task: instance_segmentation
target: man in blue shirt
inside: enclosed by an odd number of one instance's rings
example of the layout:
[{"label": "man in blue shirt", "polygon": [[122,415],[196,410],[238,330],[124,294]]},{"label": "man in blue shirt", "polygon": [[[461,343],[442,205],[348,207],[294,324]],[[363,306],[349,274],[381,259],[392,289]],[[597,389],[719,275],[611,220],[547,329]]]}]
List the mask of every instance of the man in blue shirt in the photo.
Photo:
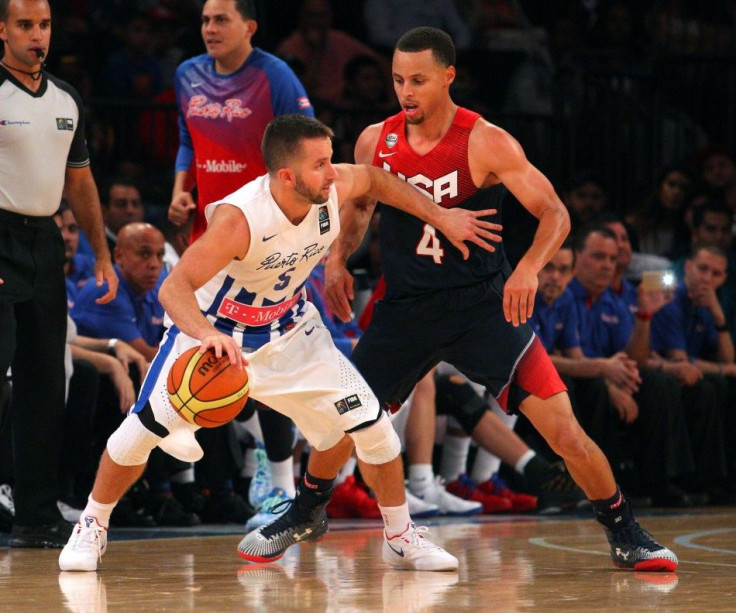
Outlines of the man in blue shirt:
[{"label": "man in blue shirt", "polygon": [[[732,339],[736,340],[736,253],[732,247],[733,237],[732,233],[733,213],[722,201],[709,201],[693,210],[691,248],[707,245],[712,245],[721,249],[726,255],[728,264],[726,281],[720,285],[717,291],[719,301],[725,313]],[[687,257],[676,261],[673,267],[678,278],[682,279],[684,275],[684,267]]]},{"label": "man in blue shirt", "polygon": [[733,408],[736,404],[736,365],[734,361],[734,345],[730,335],[728,322],[716,292],[726,282],[728,261],[724,251],[716,246],[702,246],[696,248],[684,263],[684,278],[677,287],[674,301],[657,313],[652,322],[652,347],[663,358],[663,364],[687,362],[697,367],[706,376],[698,385],[697,394],[701,400],[707,396],[715,410],[704,411],[694,403],[685,403],[686,412],[696,464],[696,485],[711,494],[714,501],[727,502],[736,498],[736,490],[727,483],[728,466],[734,467],[734,425]]},{"label": "man in blue shirt", "polygon": [[[655,503],[670,506],[689,506],[693,499],[673,484],[675,478],[692,471],[693,463],[684,421],[679,387],[672,378],[647,368],[650,355],[650,332],[651,318],[669,299],[665,292],[639,290],[636,316],[632,318],[627,304],[615,295],[610,287],[618,260],[618,247],[615,234],[604,224],[591,224],[580,231],[575,250],[575,276],[568,287],[574,298],[579,323],[582,353],[589,358],[611,357],[623,351],[636,365],[634,372],[639,375],[627,386],[617,385],[615,411],[596,411],[581,416],[581,422],[591,428],[590,437],[608,441],[602,447],[615,447],[617,437],[631,437],[633,443],[630,447],[640,484],[632,484],[641,494],[651,495]],[[586,413],[587,407],[581,407],[581,412]]]},{"label": "man in blue shirt", "polygon": [[64,270],[67,294],[68,309],[72,308],[78,291],[90,278],[94,277],[94,269],[95,261],[93,256],[79,253],[78,249],[81,232],[73,212],[66,200],[62,199],[60,207],[54,215],[54,220],[61,233],[64,244]]},{"label": "man in blue shirt", "polygon": [[[626,405],[634,403],[631,394],[637,389],[640,379],[636,364],[624,351],[619,351],[608,357],[587,357],[582,351],[577,309],[573,295],[567,288],[573,276],[574,257],[572,243],[568,240],[538,274],[538,293],[530,323],[550,355],[552,361],[568,387],[578,419],[591,431],[608,432],[603,424],[591,423],[587,416],[604,416],[611,420],[617,411],[634,414],[626,409]],[[604,444],[604,453],[618,466],[616,459],[621,456],[617,438],[601,436],[598,444]]]},{"label": "man in blue shirt", "polygon": [[78,327],[80,334],[97,338],[120,338],[135,348],[150,362],[155,354],[164,331],[163,320],[164,311],[156,295],[155,289],[163,267],[164,238],[161,232],[150,224],[137,222],[123,226],[118,235],[118,243],[115,249],[115,269],[119,278],[120,290],[116,299],[107,304],[98,304],[97,299],[104,291],[91,282],[80,289],[71,315]]}]

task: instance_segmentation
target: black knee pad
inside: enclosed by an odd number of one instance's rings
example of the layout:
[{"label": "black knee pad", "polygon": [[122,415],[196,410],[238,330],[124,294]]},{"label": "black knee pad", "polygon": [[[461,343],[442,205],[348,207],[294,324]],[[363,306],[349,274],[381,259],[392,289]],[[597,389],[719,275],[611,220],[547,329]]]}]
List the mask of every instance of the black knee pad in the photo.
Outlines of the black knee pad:
[{"label": "black knee pad", "polygon": [[457,375],[435,375],[437,413],[454,417],[460,424],[467,434],[471,435],[488,408],[486,401],[480,396],[467,381],[455,382],[461,378]]}]

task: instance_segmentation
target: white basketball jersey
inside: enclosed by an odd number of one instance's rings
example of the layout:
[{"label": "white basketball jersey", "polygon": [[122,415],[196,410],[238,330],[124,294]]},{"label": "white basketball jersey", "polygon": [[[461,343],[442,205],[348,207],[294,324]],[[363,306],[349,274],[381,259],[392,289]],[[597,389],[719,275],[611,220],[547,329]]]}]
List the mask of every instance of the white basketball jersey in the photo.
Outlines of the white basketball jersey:
[{"label": "white basketball jersey", "polygon": [[251,236],[249,249],[243,260],[234,260],[195,293],[201,310],[217,329],[237,338],[243,334],[241,346],[252,350],[291,329],[304,312],[305,293],[304,287],[313,269],[339,234],[339,210],[336,187],[332,187],[328,201],[324,204],[314,205],[306,216],[297,226],[288,220],[274,200],[269,189],[269,175],[263,175],[220,201],[207,205],[205,212],[208,222],[217,205],[227,203],[236,206],[243,212],[249,224]]}]

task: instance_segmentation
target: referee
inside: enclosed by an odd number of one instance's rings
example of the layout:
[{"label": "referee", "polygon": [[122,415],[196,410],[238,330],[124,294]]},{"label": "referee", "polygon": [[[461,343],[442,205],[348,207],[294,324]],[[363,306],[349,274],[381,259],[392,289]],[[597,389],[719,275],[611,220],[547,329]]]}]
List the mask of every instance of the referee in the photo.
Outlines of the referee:
[{"label": "referee", "polygon": [[57,507],[57,481],[64,417],[64,358],[67,307],[63,268],[65,247],[52,216],[65,194],[96,255],[95,277],[99,286],[107,280],[108,292],[98,300],[106,303],[115,297],[117,282],[104,236],[98,192],[89,165],[81,98],[73,88],[44,71],[42,65],[50,44],[51,14],[48,0],[0,0],[0,35],[5,53],[0,61],[0,377],[12,367],[12,401],[10,415],[13,446],[15,517],[9,546],[51,548],[64,547],[73,527],[62,519]]}]

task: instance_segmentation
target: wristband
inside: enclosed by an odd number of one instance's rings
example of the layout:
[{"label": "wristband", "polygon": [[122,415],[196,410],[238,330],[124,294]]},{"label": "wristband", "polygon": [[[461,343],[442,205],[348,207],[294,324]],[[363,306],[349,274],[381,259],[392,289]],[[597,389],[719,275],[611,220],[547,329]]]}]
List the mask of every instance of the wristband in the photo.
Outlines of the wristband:
[{"label": "wristband", "polygon": [[115,356],[115,348],[117,343],[119,339],[115,338],[111,338],[108,342],[107,347],[107,353],[112,356]]},{"label": "wristband", "polygon": [[716,325],[715,328],[717,332],[727,332],[729,329],[727,322],[722,325]]},{"label": "wristband", "polygon": [[651,320],[653,316],[649,313],[645,313],[637,311],[636,315],[635,316],[636,318],[642,321],[649,321]]}]

